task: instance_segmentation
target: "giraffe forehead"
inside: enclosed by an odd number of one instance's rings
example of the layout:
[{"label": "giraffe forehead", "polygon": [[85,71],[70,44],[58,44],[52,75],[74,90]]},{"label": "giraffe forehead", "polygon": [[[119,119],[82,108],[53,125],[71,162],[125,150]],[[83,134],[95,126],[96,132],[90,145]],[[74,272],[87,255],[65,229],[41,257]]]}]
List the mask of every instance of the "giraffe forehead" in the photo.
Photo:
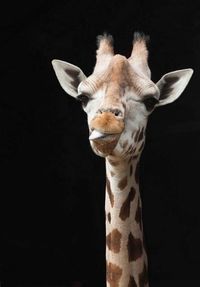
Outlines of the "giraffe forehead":
[{"label": "giraffe forehead", "polygon": [[119,82],[117,83],[120,84],[124,82],[129,82],[130,80],[130,76],[129,65],[130,67],[128,60],[123,56],[119,55],[115,55],[112,59],[108,68],[108,74],[107,81],[115,82]]},{"label": "giraffe forehead", "polygon": [[130,65],[127,59],[123,56],[119,55],[115,55],[110,61],[107,66],[103,64],[105,63],[101,63],[104,65],[103,71],[102,69],[101,72],[96,71],[92,74],[86,79],[82,82],[79,88],[84,91],[92,94],[103,87],[107,89],[110,86],[115,87],[115,89],[119,89],[121,86],[125,86],[130,85],[130,81],[131,81],[130,77],[129,72]]},{"label": "giraffe forehead", "polygon": [[126,57],[119,55],[115,55],[110,62],[110,63],[107,70],[103,76],[102,81],[102,83],[104,83],[107,85],[107,89],[112,92],[112,91],[120,93],[121,89],[125,89],[125,87],[129,87],[134,86],[134,79],[133,75],[134,73],[135,72],[131,71],[131,67]]},{"label": "giraffe forehead", "polygon": [[126,57],[116,54],[118,55],[113,56],[108,65],[104,70],[99,73],[95,72],[82,82],[80,87],[81,91],[91,95],[101,90],[108,96],[114,97],[113,96],[121,97],[125,93],[125,89],[132,90],[137,93],[142,94],[142,91],[146,90],[150,88],[154,88],[154,83],[149,79],[143,78],[136,73],[133,68],[130,64]]}]

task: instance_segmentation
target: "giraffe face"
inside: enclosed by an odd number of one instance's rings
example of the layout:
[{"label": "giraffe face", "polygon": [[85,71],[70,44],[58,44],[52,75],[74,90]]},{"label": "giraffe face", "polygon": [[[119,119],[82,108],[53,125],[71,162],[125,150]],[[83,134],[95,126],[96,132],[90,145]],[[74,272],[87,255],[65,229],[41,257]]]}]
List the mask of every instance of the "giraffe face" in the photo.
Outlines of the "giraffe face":
[{"label": "giraffe face", "polygon": [[122,157],[128,157],[138,155],[142,150],[144,145],[145,133],[148,117],[155,108],[173,102],[181,95],[188,83],[193,73],[193,69],[185,69],[172,72],[165,74],[156,84],[151,81],[151,74],[147,63],[148,53],[146,45],[146,38],[143,34],[135,33],[132,52],[130,58],[119,55],[114,55],[112,43],[112,37],[108,35],[98,37],[98,45],[96,63],[93,73],[87,78],[80,68],[64,61],[54,60],[52,62],[56,75],[63,89],[70,95],[82,102],[82,106],[88,117],[89,137],[90,143],[94,152],[98,155],[104,157],[111,155]]},{"label": "giraffe face", "polygon": [[120,55],[115,55],[110,61],[108,66],[96,76],[97,73],[92,75],[81,82],[78,88],[78,94],[82,103],[83,108],[88,117],[89,137],[90,143],[93,150],[97,155],[105,157],[109,155],[113,155],[121,157],[127,157],[140,153],[144,144],[145,132],[148,116],[153,110],[159,98],[159,90],[155,84],[148,78],[137,73],[126,58]]}]

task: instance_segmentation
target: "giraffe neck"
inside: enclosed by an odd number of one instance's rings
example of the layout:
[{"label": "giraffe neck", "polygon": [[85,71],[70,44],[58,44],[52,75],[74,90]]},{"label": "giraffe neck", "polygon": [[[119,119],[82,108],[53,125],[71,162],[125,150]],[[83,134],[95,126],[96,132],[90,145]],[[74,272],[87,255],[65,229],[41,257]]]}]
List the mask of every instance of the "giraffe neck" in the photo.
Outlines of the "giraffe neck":
[{"label": "giraffe neck", "polygon": [[106,200],[105,204],[106,218],[106,256],[107,268],[107,287],[144,287],[148,286],[147,271],[147,258],[143,242],[143,231],[141,209],[141,199],[139,191],[138,171],[139,163],[139,157],[136,158],[123,160],[112,157],[106,157]]}]

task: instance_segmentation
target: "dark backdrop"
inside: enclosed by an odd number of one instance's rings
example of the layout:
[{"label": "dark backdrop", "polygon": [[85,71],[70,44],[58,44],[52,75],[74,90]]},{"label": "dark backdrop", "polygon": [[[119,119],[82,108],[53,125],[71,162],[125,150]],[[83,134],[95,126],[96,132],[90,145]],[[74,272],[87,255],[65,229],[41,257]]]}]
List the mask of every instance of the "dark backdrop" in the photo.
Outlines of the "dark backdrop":
[{"label": "dark backdrop", "polygon": [[90,1],[34,1],[7,3],[1,9],[0,25],[1,33],[1,44],[0,147],[1,158],[0,165],[0,224],[0,281],[3,286],[31,286],[54,285],[72,286],[74,281],[81,281],[82,286],[103,287],[105,274],[104,253],[104,160],[95,156],[89,147],[86,117],[78,103],[64,92],[59,85],[50,63],[53,58],[65,60],[81,67],[87,76],[91,73],[95,62],[96,36],[106,30],[114,35],[116,51],[126,55],[130,54],[133,31],[143,31],[151,36],[149,62],[152,72],[152,78],[155,82],[165,73],[173,70],[191,67],[195,72],[188,86],[179,100],[172,104],[156,110],[149,120],[146,148],[142,155],[140,176],[145,230],[149,259],[149,272],[151,287],[198,286],[200,261],[199,248],[200,238],[198,234],[200,223],[198,193],[199,195],[200,125],[199,69],[200,59],[200,12],[195,1],[138,1]]}]

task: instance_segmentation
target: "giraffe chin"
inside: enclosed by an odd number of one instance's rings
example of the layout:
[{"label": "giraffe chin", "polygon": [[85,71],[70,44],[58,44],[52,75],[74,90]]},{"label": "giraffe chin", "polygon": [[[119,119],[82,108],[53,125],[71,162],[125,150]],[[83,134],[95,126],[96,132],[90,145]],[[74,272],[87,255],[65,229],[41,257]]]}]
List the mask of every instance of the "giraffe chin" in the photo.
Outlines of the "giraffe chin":
[{"label": "giraffe chin", "polygon": [[90,140],[90,143],[93,150],[98,156],[105,157],[109,155],[111,155],[117,144],[120,136],[119,134],[115,135],[109,136],[103,138],[92,140]]}]

